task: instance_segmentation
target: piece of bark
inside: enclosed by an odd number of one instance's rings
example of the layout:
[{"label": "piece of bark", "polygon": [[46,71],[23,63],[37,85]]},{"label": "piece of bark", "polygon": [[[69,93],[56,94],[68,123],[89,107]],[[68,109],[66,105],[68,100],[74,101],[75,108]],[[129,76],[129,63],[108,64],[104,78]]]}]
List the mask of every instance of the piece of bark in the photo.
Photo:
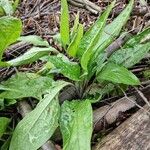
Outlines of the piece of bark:
[{"label": "piece of bark", "polygon": [[22,102],[21,100],[18,104],[18,111],[21,115],[23,119],[27,114],[31,112],[32,110],[31,106],[24,100]]},{"label": "piece of bark", "polygon": [[[92,150],[149,150],[150,148],[150,116],[144,111],[140,109],[138,112],[137,112],[123,123],[119,126],[113,131],[101,140],[99,144]],[[143,108],[150,111],[150,109],[147,105]]]},{"label": "piece of bark", "polygon": [[32,44],[25,42],[21,42],[23,41],[19,42],[18,42],[14,44],[9,47],[8,48],[5,52],[5,58],[8,60],[12,59],[13,57],[14,59],[14,55],[16,57],[25,52],[30,48],[32,47]]},{"label": "piece of bark", "polygon": [[[99,132],[101,130],[105,128],[105,129],[109,127],[111,125],[117,122],[119,117],[120,119],[120,114],[126,116],[127,112],[132,109],[135,108],[139,107],[138,106],[142,107],[145,103],[144,101],[137,92],[133,92],[131,96],[127,97],[122,97],[124,98],[119,99],[114,102],[107,101],[108,104],[109,102],[109,105],[106,105],[99,108],[94,111],[93,116],[94,116],[93,118],[94,128],[95,132]],[[150,85],[147,85],[149,86],[140,89],[140,90],[144,95],[147,99],[149,102],[150,100]],[[130,102],[129,100],[130,98]]]},{"label": "piece of bark", "polygon": [[52,142],[50,141],[48,141],[44,144],[43,145],[41,148],[43,150],[56,150],[56,148]]},{"label": "piece of bark", "polygon": [[[137,6],[139,7],[134,7],[132,13],[132,15],[144,16],[147,12],[148,14],[148,11],[149,7],[143,6]],[[114,11],[114,15],[117,16],[122,12],[124,8],[116,8]]]},{"label": "piece of bark", "polygon": [[136,106],[134,105],[136,104],[132,103],[135,102],[136,98],[135,96],[130,96],[132,97],[129,97],[133,102],[129,101],[126,97],[124,97],[117,101],[113,103],[109,106],[108,105],[100,108],[101,109],[96,109],[98,110],[94,111],[94,121],[95,123],[98,118],[96,118],[97,114],[96,116],[97,112],[99,114],[100,111],[101,113],[101,117],[105,114],[106,114],[105,117],[106,120],[108,124],[112,124],[116,120],[118,115],[120,111],[123,112],[124,112]]},{"label": "piece of bark", "polygon": [[110,57],[117,49],[121,48],[124,43],[125,45],[125,41],[126,43],[127,41],[131,36],[131,34],[130,33],[126,33],[124,34],[117,39],[111,44],[110,45],[106,50],[107,57]]},{"label": "piece of bark", "polygon": [[[110,125],[116,122],[118,117],[119,117],[120,114],[125,112],[137,106],[136,105],[135,103],[136,101],[136,96],[130,96],[131,101],[130,101],[125,97],[124,97],[120,99],[115,102],[114,102],[109,105],[108,105],[101,107],[100,108],[95,110],[93,114],[93,118],[94,128],[95,131],[99,131],[103,129],[105,123],[105,125]],[[132,101],[134,102],[131,102]]]}]

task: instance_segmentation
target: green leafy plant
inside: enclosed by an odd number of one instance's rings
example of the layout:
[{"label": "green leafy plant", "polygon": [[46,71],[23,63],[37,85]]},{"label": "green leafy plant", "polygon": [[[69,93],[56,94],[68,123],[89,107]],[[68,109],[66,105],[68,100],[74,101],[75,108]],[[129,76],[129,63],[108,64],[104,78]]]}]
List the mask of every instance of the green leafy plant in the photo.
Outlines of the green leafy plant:
[{"label": "green leafy plant", "polygon": [[12,15],[15,11],[18,6],[19,2],[19,0],[0,0],[0,16],[8,15]]},{"label": "green leafy plant", "polygon": [[[4,16],[6,17],[1,17],[0,20],[0,31],[1,35],[0,42],[1,43],[0,48],[0,62],[2,58],[2,55],[5,49],[11,44],[15,42],[16,42],[17,39],[20,35],[22,31],[22,24],[20,20],[16,18],[12,17],[10,17]],[[15,28],[15,32],[14,30]]]},{"label": "green leafy plant", "polygon": [[[73,28],[69,31],[69,17],[67,1],[65,0],[61,0],[61,14],[60,33],[58,37],[60,37],[60,41],[64,51],[64,54],[52,47],[44,40],[36,36],[32,36],[20,37],[21,29],[21,24],[19,19],[8,17],[2,17],[0,20],[0,25],[8,23],[5,30],[0,31],[4,35],[1,39],[3,44],[0,49],[1,62],[0,67],[13,66],[17,66],[31,63],[40,59],[44,63],[46,63],[40,71],[36,73],[18,73],[6,81],[2,82],[0,86],[0,104],[3,104],[3,108],[25,98],[31,97],[39,100],[39,102],[34,110],[27,114],[17,125],[12,136],[9,150],[35,150],[41,147],[55,132],[56,128],[60,127],[63,139],[63,150],[75,150],[79,149],[86,150],[91,150],[90,142],[92,134],[92,123],[93,119],[92,114],[92,103],[98,101],[105,94],[104,90],[106,86],[110,91],[115,88],[111,85],[122,84],[135,86],[140,84],[139,80],[132,72],[127,69],[131,67],[141,60],[150,49],[150,42],[146,40],[150,33],[150,28],[147,29],[137,35],[132,37],[126,42],[124,46],[107,58],[107,53],[105,50],[120,34],[129,17],[133,7],[134,0],[130,0],[128,5],[115,20],[106,26],[106,22],[109,15],[115,4],[114,0],[105,11],[91,27],[87,32],[83,33],[83,25],[79,21],[79,12],[76,16]],[[34,45],[34,46],[22,55],[14,59],[7,61],[2,60],[2,55],[8,46],[16,41],[24,41]],[[66,90],[65,86],[73,86],[77,95],[76,98],[68,99],[60,106],[59,101],[61,98],[58,94]],[[96,90],[101,92],[97,95],[92,94],[90,87],[100,85],[102,86]],[[16,29],[11,36],[9,32],[14,25]],[[63,76],[64,81],[60,80],[59,79],[58,75]],[[58,80],[53,79],[57,76]]]},{"label": "green leafy plant", "polygon": [[0,139],[5,132],[7,127],[10,122],[10,119],[5,117],[0,117]]}]

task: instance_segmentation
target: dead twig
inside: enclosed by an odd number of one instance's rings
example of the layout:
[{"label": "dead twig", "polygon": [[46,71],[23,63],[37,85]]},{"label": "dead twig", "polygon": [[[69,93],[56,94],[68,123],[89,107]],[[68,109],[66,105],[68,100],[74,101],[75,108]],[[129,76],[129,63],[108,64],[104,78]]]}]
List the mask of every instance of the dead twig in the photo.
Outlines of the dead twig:
[{"label": "dead twig", "polygon": [[[99,108],[95,110],[93,114],[94,118],[93,123],[94,123],[94,127],[95,131],[99,131],[103,129],[105,124],[106,125],[107,125],[106,127],[114,123],[116,123],[118,118],[120,118],[120,114],[126,115],[126,112],[134,108],[139,108],[143,110],[149,115],[150,115],[150,112],[142,107],[143,106],[145,101],[143,103],[143,96],[141,97],[137,91],[134,91],[134,93],[130,94],[132,96],[128,96],[123,90],[123,92],[125,96],[122,98],[117,100],[117,101],[109,103],[106,105]],[[149,97],[150,86],[148,86],[140,89],[142,92],[144,96],[147,101],[146,103],[148,103]]]},{"label": "dead twig", "polygon": [[119,87],[123,93],[126,98],[133,103],[139,108],[146,112],[150,117],[150,112],[149,111],[145,109],[135,101],[134,101],[128,97],[124,90],[120,87]]},{"label": "dead twig", "polygon": [[68,0],[69,3],[73,5],[78,7],[85,8],[91,12],[92,13],[97,14],[102,12],[102,9],[100,7],[93,3],[88,0]]},{"label": "dead twig", "polygon": [[121,48],[124,43],[131,37],[131,34],[130,33],[126,33],[124,34],[117,39],[106,49],[107,57],[110,57],[117,49]]},{"label": "dead twig", "polygon": [[149,102],[142,92],[136,88],[135,89],[139,95],[150,108],[150,103]]}]

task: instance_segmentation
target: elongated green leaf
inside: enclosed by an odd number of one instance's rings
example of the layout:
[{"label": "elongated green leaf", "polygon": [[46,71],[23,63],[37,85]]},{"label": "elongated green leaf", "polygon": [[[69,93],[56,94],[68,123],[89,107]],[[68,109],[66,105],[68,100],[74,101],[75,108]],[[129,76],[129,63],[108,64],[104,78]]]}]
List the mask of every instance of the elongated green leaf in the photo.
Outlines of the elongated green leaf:
[{"label": "elongated green leaf", "polygon": [[140,61],[140,60],[144,58],[146,54],[150,51],[150,42],[149,38],[150,34],[150,28],[149,28],[145,30],[139,34],[135,36],[126,42],[126,43],[122,48],[118,50],[112,55],[111,56],[109,59],[110,62],[113,62],[117,64],[120,64],[128,68],[132,67],[134,65]]},{"label": "elongated green leaf", "polygon": [[119,35],[122,28],[126,23],[129,18],[131,12],[134,4],[134,0],[130,0],[129,4],[128,5],[116,19],[111,23],[106,26],[103,33],[101,37],[97,43],[97,45],[95,46],[97,50],[96,49],[96,53],[95,56],[97,57],[103,50],[109,46],[109,44],[111,44],[118,35]]},{"label": "elongated green leaf", "polygon": [[71,102],[65,101],[61,108],[60,127],[62,133],[63,139],[63,150],[91,150],[91,146],[90,144],[92,132],[92,124],[93,120],[92,113],[92,109],[91,104],[89,100],[84,100],[86,101],[73,101]]},{"label": "elongated green leaf", "polygon": [[[88,64],[90,60],[94,53],[94,48],[97,43],[101,37],[105,25],[108,17],[111,11],[114,6],[116,1],[115,1],[109,6],[108,6],[107,10],[103,13],[91,29],[87,32],[83,38],[84,39],[81,42],[81,44],[83,44],[83,46],[78,48],[80,49],[85,48],[84,50],[85,50],[81,59],[81,65],[83,69],[87,72],[88,70]],[[87,40],[86,42],[84,41]]]},{"label": "elongated green leaf", "polygon": [[71,41],[75,35],[78,31],[79,21],[79,12],[77,12],[74,22],[74,25],[72,29],[71,33],[70,37],[71,35]]},{"label": "elongated green leaf", "polygon": [[67,78],[77,81],[81,80],[80,79],[80,65],[79,67],[78,63],[69,61],[69,59],[65,56],[63,54],[59,54],[56,56],[47,56],[42,58],[42,60],[47,61],[52,63],[56,69],[66,77],[69,77]]},{"label": "elongated green leaf", "polygon": [[68,45],[70,40],[69,37],[69,14],[67,0],[61,0],[61,16],[60,29],[61,39],[64,46]]},{"label": "elongated green leaf", "polygon": [[[101,37],[97,43],[95,47],[95,50],[99,51],[98,52],[98,53],[105,49],[114,39],[115,38],[118,36],[122,28],[126,23],[129,18],[129,16],[132,10],[134,2],[134,0],[130,0],[130,3],[128,5],[116,19],[111,23],[106,26],[103,33]],[[90,29],[84,37],[87,37],[84,39],[83,37],[83,39],[79,48],[78,52],[78,56],[82,56],[86,48],[86,45],[88,45],[93,37],[97,31],[97,27],[94,31],[94,29],[92,26]],[[90,37],[89,35],[90,32]]]},{"label": "elongated green leaf", "polygon": [[130,39],[124,44],[123,48],[128,48],[136,46],[135,45],[140,43],[141,44],[148,43],[146,42],[150,41],[150,28],[148,28],[146,29],[140,33],[134,36]]},{"label": "elongated green leaf", "polygon": [[84,25],[80,24],[79,25],[77,32],[69,46],[67,50],[67,52],[70,56],[75,57],[76,55],[79,44],[83,35],[83,26]]},{"label": "elongated green leaf", "polygon": [[20,35],[22,30],[22,25],[20,20],[16,18],[12,17],[7,17],[7,16],[5,17],[1,17],[0,20],[0,44],[1,42],[0,47],[0,61],[1,61],[4,50],[11,44],[15,42]]},{"label": "elongated green leaf", "polygon": [[10,119],[5,117],[0,117],[0,138],[1,138],[3,134],[4,134],[7,127],[10,122]]},{"label": "elongated green leaf", "polygon": [[49,54],[51,52],[57,52],[55,51],[57,50],[52,47],[46,48],[32,47],[32,48],[22,55],[14,59],[7,62],[5,62],[2,64],[0,64],[0,66],[17,66],[31,63],[38,60],[40,58],[44,56]]},{"label": "elongated green leaf", "polygon": [[49,47],[49,43],[45,40],[40,37],[40,36],[33,35],[29,35],[27,36],[23,36],[19,37],[18,41],[26,42],[34,45],[35,46],[42,46]]},{"label": "elongated green leaf", "polygon": [[[128,5],[116,19],[111,23],[106,26],[103,33],[101,37],[97,43],[95,47],[95,53],[90,62],[89,67],[89,68],[93,68],[94,64],[100,60],[97,59],[101,58],[98,56],[102,54],[105,49],[106,48],[113,42],[115,38],[119,35],[122,28],[126,23],[129,18],[131,12],[133,7],[134,1],[135,0],[130,0],[129,4]],[[98,65],[97,67],[99,67]]]},{"label": "elongated green leaf", "polygon": [[97,79],[98,81],[105,80],[111,81],[115,83],[121,83],[129,85],[139,85],[140,83],[140,82],[136,76],[131,72],[129,71],[125,68],[116,64],[112,63],[108,63],[102,70],[101,72],[97,73]]},{"label": "elongated green leaf", "polygon": [[39,148],[51,137],[58,126],[58,121],[60,113],[60,108],[58,98],[56,97],[58,93],[64,86],[68,85],[68,83],[61,81],[56,83],[55,83],[52,88],[47,91],[48,93],[32,112],[28,113],[19,123],[14,131],[9,150],[36,150]]},{"label": "elongated green leaf", "polygon": [[52,85],[53,80],[51,78],[47,77],[43,77],[33,73],[18,73],[17,75],[13,76],[9,79],[8,80],[3,82],[2,85],[3,87],[7,89],[12,89],[10,90],[5,91],[1,93],[0,94],[0,98],[11,99],[18,99],[26,97],[33,97],[39,99],[43,98],[42,97],[42,94],[45,94],[46,92]]},{"label": "elongated green leaf", "polygon": [[0,0],[0,8],[1,6],[4,10],[6,15],[12,15],[14,11],[13,7],[10,1],[8,0]]}]

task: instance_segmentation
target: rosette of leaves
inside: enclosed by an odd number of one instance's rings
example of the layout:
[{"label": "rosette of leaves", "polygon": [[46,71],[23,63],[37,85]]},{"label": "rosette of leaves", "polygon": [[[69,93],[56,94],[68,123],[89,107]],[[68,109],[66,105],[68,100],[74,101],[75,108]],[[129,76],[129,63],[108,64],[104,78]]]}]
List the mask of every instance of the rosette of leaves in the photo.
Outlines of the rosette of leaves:
[{"label": "rosette of leaves", "polygon": [[[35,46],[22,55],[12,60],[6,62],[1,60],[0,66],[18,66],[31,63],[40,59],[44,64],[42,69],[36,73],[19,73],[7,80],[1,83],[0,90],[0,99],[3,103],[3,107],[5,107],[5,102],[12,105],[11,101],[19,101],[23,98],[31,97],[39,100],[39,102],[35,109],[19,122],[13,133],[9,150],[35,150],[39,148],[49,139],[50,139],[57,127],[60,127],[63,139],[63,150],[91,150],[91,145],[90,144],[93,128],[92,119],[92,103],[97,101],[107,91],[108,92],[114,89],[114,85],[130,85],[135,86],[140,84],[139,79],[130,71],[128,69],[140,61],[150,50],[150,43],[148,39],[150,32],[149,28],[132,37],[125,43],[123,47],[119,49],[108,58],[107,55],[106,49],[120,34],[124,26],[127,22],[132,11],[134,0],[131,0],[124,10],[111,23],[106,24],[108,16],[109,16],[115,4],[114,0],[107,8],[102,15],[100,15],[95,23],[84,33],[84,26],[79,21],[79,12],[76,16],[73,28],[70,29],[69,22],[69,15],[67,1],[65,0],[61,0],[61,13],[60,34],[54,37],[64,50],[62,54],[57,50],[49,45],[46,41],[36,36],[19,37],[20,27],[15,39],[6,42],[0,50],[1,58],[5,49],[17,39],[19,41],[23,41],[32,43]],[[59,102],[61,98],[59,92],[65,92],[65,88],[61,89],[68,85],[74,86],[76,97],[68,99],[67,97],[61,106]],[[89,89],[94,86],[97,87],[92,90],[99,94],[90,96],[93,92]],[[10,35],[6,32],[4,36],[9,38]],[[0,20],[0,26],[2,21],[6,22],[4,18]],[[63,80],[65,81],[59,80],[60,75]],[[18,25],[20,25],[20,21],[18,19]]]}]

